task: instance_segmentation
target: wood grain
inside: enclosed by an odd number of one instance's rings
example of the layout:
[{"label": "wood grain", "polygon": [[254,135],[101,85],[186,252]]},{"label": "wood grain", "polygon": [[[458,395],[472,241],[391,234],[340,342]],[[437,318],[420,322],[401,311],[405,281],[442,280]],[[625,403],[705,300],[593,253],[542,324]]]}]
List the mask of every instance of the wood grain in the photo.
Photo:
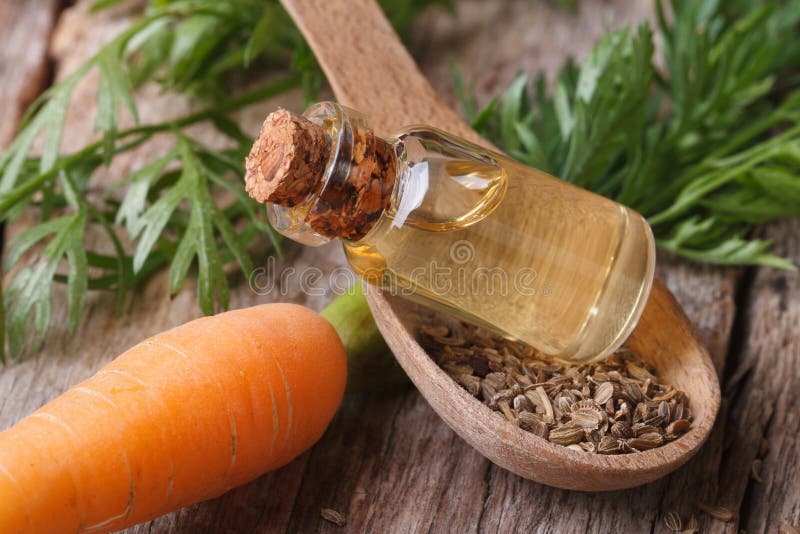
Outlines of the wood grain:
[{"label": "wood grain", "polygon": [[[800,525],[800,484],[796,468],[800,459],[800,441],[797,436],[800,419],[800,279],[796,273],[759,268],[754,277],[746,312],[740,325],[743,344],[727,387],[732,396],[731,418],[732,426],[723,460],[721,482],[727,491],[721,504],[735,510],[741,505],[741,526],[749,532],[776,532],[781,524]],[[763,235],[776,242],[776,252],[800,264],[800,219],[768,226]]]},{"label": "wood grain", "polygon": [[40,93],[45,88],[49,72],[47,50],[49,39],[55,20],[60,0],[3,0],[0,5],[0,81],[0,147],[4,147],[11,139],[24,110]]},{"label": "wood grain", "polygon": [[[23,0],[9,0],[0,3],[0,148],[5,147],[11,140],[24,110],[46,87],[49,69],[48,46],[60,3],[56,0],[45,0],[34,2]],[[6,368],[0,375],[0,426],[5,427],[9,422],[28,412],[23,388],[13,392],[10,385],[20,379],[14,370]],[[42,382],[36,389],[46,388],[46,382]],[[7,237],[4,232],[2,242]]]},{"label": "wood grain", "polygon": [[[790,424],[799,401],[795,393],[784,394],[785,418],[762,419],[768,412],[748,416],[769,436],[784,435],[781,447],[772,449],[762,466],[763,489],[747,477],[745,446],[732,447],[733,437],[745,435],[742,417],[721,421],[699,455],[669,477],[634,490],[592,494],[559,490],[527,481],[491,464],[456,436],[414,390],[390,395],[350,395],[328,432],[314,449],[290,465],[220,498],[131,529],[131,533],[189,533],[314,531],[333,532],[409,532],[413,528],[435,532],[510,531],[512,527],[531,532],[666,532],[662,516],[674,510],[687,520],[698,497],[711,504],[725,504],[740,513],[749,532],[772,531],[761,528],[767,512],[777,516],[772,523],[792,520],[791,509],[800,494],[795,482],[796,440],[779,425]],[[539,2],[461,0],[455,20],[435,11],[417,24],[414,50],[424,72],[447,103],[454,104],[447,64],[453,58],[475,73],[482,98],[500,89],[518,69],[530,71],[562,63],[566,48],[581,55],[608,22],[615,24],[645,16],[650,4],[633,0],[590,2],[592,16],[573,19]],[[120,316],[114,316],[110,300],[92,301],[88,325],[77,334],[78,342],[63,329],[47,340],[45,355],[1,370],[0,380],[0,426],[8,425],[103,364],[118,351],[167,324],[174,324],[192,315],[194,294],[190,288],[170,304],[163,281],[156,281]],[[730,353],[733,368],[747,360],[737,344],[729,348],[731,326],[736,319],[736,340],[745,340],[755,350],[760,343],[756,329],[749,327],[747,303],[759,302],[761,288],[750,291],[749,276],[737,287],[735,272],[693,265],[660,255],[659,272],[691,318],[719,370]],[[71,71],[89,49],[93,49],[126,20],[88,18],[82,3],[61,22],[57,45],[59,73]],[[773,380],[768,364],[753,372],[763,350],[745,364],[734,405],[743,406],[757,395],[769,400],[763,381]],[[285,261],[329,269],[343,261],[336,250],[309,249]],[[796,362],[798,329],[796,320],[780,322],[786,344],[772,343],[776,357]],[[155,98],[157,91],[150,87],[142,99],[149,120],[171,110],[177,103]],[[68,141],[83,144],[91,133],[92,116],[70,118],[76,129]],[[780,317],[780,295],[797,298],[796,275],[788,275],[785,292],[777,282],[770,301]],[[698,513],[703,532],[738,532],[739,522],[723,523]],[[349,524],[343,530],[319,518],[319,509],[324,506],[344,512]],[[240,116],[251,133],[274,103]],[[278,295],[258,296],[237,290],[234,304],[275,299]],[[147,153],[138,153],[115,172],[138,167]],[[296,95],[279,103],[300,110]],[[775,323],[763,321],[757,332],[772,332]],[[304,298],[295,286],[282,299]],[[327,297],[312,297],[305,302],[317,308]],[[764,270],[755,280],[782,275]],[[775,228],[770,233],[782,239],[790,238]],[[89,86],[82,97],[88,102],[93,92]],[[737,492],[727,488],[735,477]],[[797,390],[796,370],[790,381]]]}]

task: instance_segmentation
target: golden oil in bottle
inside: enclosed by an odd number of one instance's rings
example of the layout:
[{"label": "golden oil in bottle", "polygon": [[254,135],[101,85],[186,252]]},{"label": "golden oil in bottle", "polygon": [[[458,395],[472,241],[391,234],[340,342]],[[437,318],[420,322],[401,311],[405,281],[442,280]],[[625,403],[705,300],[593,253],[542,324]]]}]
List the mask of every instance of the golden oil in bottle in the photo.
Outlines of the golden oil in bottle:
[{"label": "golden oil in bottle", "polygon": [[[350,218],[362,227],[343,242],[348,259],[354,270],[368,282],[528,344],[547,355],[566,360],[585,361],[602,358],[620,346],[634,328],[647,300],[654,273],[654,242],[649,226],[639,214],[621,205],[431,127],[412,127],[387,140],[376,139],[392,147],[395,159],[370,166],[352,155],[360,150],[358,131],[368,128],[363,117],[334,104],[320,104],[306,114],[321,124],[335,116],[330,159],[350,161],[350,168],[367,168],[374,178],[393,165],[392,186],[377,214]],[[273,206],[271,218],[277,229],[306,243],[315,243],[342,236],[321,222],[340,213],[337,202],[324,200],[331,180],[345,188],[353,184],[335,173],[348,173],[341,161],[329,161],[324,179],[299,207]],[[358,196],[376,188],[375,184],[362,177],[349,194]],[[311,213],[316,209],[317,223],[307,218],[302,224],[288,223],[293,212]],[[377,202],[378,194],[351,202],[348,213]]]}]

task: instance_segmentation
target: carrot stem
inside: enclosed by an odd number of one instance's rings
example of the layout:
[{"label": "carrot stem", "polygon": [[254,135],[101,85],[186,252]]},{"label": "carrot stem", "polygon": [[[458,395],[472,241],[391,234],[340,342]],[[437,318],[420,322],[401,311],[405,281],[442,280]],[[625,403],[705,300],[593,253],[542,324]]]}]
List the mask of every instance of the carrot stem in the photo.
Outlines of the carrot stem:
[{"label": "carrot stem", "polygon": [[363,282],[359,281],[347,291],[331,302],[321,313],[335,328],[346,350],[348,361],[348,391],[381,391],[394,390],[409,384],[409,380],[390,352],[375,322],[365,296]]}]

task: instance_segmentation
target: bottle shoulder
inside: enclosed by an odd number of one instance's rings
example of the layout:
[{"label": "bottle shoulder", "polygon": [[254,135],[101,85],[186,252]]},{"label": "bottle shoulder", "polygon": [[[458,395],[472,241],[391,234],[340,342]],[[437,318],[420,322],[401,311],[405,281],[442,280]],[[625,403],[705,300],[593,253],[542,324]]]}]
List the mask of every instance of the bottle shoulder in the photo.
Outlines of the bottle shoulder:
[{"label": "bottle shoulder", "polygon": [[408,225],[432,231],[442,231],[460,229],[480,221],[491,213],[502,199],[507,187],[506,171],[495,153],[438,129],[426,126],[409,126],[396,134],[395,145],[398,160],[398,181],[388,215],[393,218],[393,227]]},{"label": "bottle shoulder", "polygon": [[430,152],[456,158],[462,158],[487,162],[495,162],[499,159],[505,159],[502,155],[488,148],[466,140],[458,136],[437,128],[425,125],[409,125],[396,132],[393,137],[396,145],[401,145],[400,151],[405,150],[407,157],[413,159],[425,157],[425,152]]}]

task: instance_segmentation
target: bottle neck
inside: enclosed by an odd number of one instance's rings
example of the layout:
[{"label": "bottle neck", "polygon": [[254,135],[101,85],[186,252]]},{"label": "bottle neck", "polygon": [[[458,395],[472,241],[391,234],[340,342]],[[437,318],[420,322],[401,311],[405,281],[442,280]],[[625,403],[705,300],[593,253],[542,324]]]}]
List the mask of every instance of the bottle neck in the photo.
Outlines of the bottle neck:
[{"label": "bottle neck", "polygon": [[332,141],[328,167],[317,196],[306,218],[307,222],[316,232],[331,238],[337,237],[357,242],[371,230],[389,203],[396,179],[397,158],[392,144],[376,135],[368,126],[362,115],[337,105],[334,116],[328,114],[322,122],[330,120]]},{"label": "bottle neck", "polygon": [[393,143],[378,136],[371,130],[362,114],[331,102],[313,105],[303,116],[325,133],[328,152],[325,167],[303,201],[291,206],[268,203],[268,213],[273,227],[284,235],[306,244],[318,245],[338,237],[350,241],[359,241],[370,232],[389,205],[398,175],[398,157]]}]

